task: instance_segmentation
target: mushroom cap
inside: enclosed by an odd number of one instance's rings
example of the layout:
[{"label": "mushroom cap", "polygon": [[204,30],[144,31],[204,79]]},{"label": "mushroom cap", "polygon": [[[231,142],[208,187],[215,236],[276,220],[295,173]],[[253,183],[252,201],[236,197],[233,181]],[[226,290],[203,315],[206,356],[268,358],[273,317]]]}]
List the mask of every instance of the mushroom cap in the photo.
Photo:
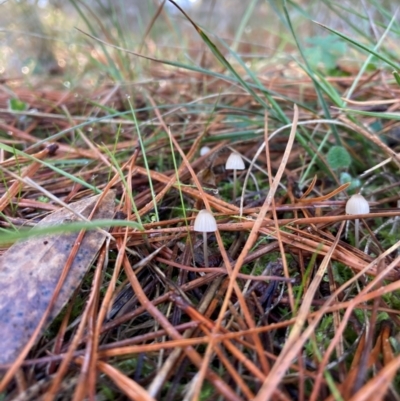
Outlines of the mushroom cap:
[{"label": "mushroom cap", "polygon": [[203,146],[200,150],[200,156],[202,156],[210,152],[211,151],[210,147],[206,146]]},{"label": "mushroom cap", "polygon": [[217,226],[216,221],[213,215],[208,210],[204,209],[200,211],[196,217],[194,224],[194,231],[199,232],[214,232],[217,230]]},{"label": "mushroom cap", "polygon": [[361,194],[355,194],[350,197],[346,204],[346,214],[354,215],[361,214],[368,214],[370,211],[369,203],[367,201]]},{"label": "mushroom cap", "polygon": [[243,170],[245,169],[245,165],[243,160],[241,156],[238,153],[232,152],[229,156],[226,162],[225,166],[226,170]]}]

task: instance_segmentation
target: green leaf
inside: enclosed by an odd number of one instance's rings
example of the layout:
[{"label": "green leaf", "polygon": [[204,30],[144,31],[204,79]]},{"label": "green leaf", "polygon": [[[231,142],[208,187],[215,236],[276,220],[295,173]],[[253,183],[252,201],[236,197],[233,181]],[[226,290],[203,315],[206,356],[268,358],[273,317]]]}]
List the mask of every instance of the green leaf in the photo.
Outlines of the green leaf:
[{"label": "green leaf", "polygon": [[341,184],[350,183],[350,185],[348,188],[349,191],[351,191],[361,187],[361,181],[357,178],[353,178],[350,174],[346,172],[342,172],[340,175],[340,182]]},{"label": "green leaf", "polygon": [[319,36],[306,39],[307,43],[311,46],[304,51],[304,52],[311,67],[314,69],[318,68],[322,64],[326,69],[330,70],[335,68],[337,64],[337,59],[345,54],[347,49],[345,43],[338,41],[337,36],[329,35],[325,37],[319,37]]},{"label": "green leaf", "polygon": [[350,166],[351,162],[351,157],[347,150],[343,147],[339,146],[333,146],[329,151],[327,157],[327,161],[331,168],[334,169],[348,168]]},{"label": "green leaf", "polygon": [[8,100],[8,109],[11,111],[24,111],[28,109],[28,104],[16,98],[12,98]]}]

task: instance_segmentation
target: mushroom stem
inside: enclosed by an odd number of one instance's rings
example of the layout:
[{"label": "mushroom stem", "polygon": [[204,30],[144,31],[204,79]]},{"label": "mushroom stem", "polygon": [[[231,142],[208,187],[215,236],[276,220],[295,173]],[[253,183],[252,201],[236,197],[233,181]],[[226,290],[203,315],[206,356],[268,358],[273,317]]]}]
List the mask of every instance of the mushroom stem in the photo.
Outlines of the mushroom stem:
[{"label": "mushroom stem", "polygon": [[237,186],[237,171],[235,168],[233,171],[233,180],[234,178],[233,185],[233,202],[235,205],[236,200]]},{"label": "mushroom stem", "polygon": [[203,232],[203,244],[204,262],[204,267],[208,268],[209,267],[208,254],[207,237],[207,232]]},{"label": "mushroom stem", "polygon": [[245,169],[245,165],[240,155],[234,152],[232,152],[228,158],[225,165],[226,170],[233,170],[234,181],[233,184],[233,203],[235,203],[236,197],[237,174],[237,170],[241,170]]},{"label": "mushroom stem", "polygon": [[360,223],[359,219],[356,219],[355,222],[355,247],[358,248],[359,248],[359,235]]}]

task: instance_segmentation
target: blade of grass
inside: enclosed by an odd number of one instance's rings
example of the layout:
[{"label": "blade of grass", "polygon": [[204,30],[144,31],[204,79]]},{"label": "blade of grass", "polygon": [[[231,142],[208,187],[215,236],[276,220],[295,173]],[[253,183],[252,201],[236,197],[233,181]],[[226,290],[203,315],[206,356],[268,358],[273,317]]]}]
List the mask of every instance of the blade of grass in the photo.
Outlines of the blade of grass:
[{"label": "blade of grass", "polygon": [[[173,161],[174,168],[176,179],[176,181],[180,198],[185,225],[188,226],[187,216],[185,202],[184,203],[183,193],[181,189],[181,182],[179,176],[179,172],[176,160],[173,143],[172,144],[171,138],[172,134],[170,131],[168,135],[170,145],[172,161]],[[190,236],[189,239],[190,241]]]},{"label": "blade of grass", "polygon": [[235,52],[237,51],[241,38],[246,27],[254,11],[255,7],[258,2],[258,0],[251,0],[250,4],[247,5],[245,12],[242,18],[235,34],[235,36],[232,45],[232,51]]},{"label": "blade of grass", "polygon": [[[367,68],[373,57],[374,56],[370,53],[360,69],[350,88],[349,89],[344,97],[351,98],[352,95],[357,86],[359,81]],[[387,35],[390,31],[392,26],[396,19],[397,13],[397,11],[396,11],[386,29],[376,45],[375,46],[373,50],[376,51],[380,48],[383,42]],[[345,104],[341,106],[345,106],[347,104]]]},{"label": "blade of grass", "polygon": [[148,177],[150,190],[154,206],[155,213],[157,221],[160,221],[156,199],[156,195],[154,189],[151,177],[150,170],[147,158],[146,151],[141,134],[140,128],[137,120],[135,111],[129,98],[128,97],[128,102],[130,106],[131,111],[135,125],[142,153],[145,166],[146,170],[148,173]]},{"label": "blade of grass", "polygon": [[56,234],[79,231],[83,229],[87,230],[100,229],[106,227],[129,227],[135,230],[142,231],[142,227],[138,222],[123,220],[94,220],[92,221],[83,221],[40,228],[20,228],[19,231],[4,230],[4,232],[0,234],[0,245],[9,244],[18,240],[23,240],[31,237],[51,235],[52,234]]},{"label": "blade of grass", "polygon": [[[305,63],[306,68],[305,71],[309,76],[313,82],[319,101],[324,111],[324,113],[327,119],[331,119],[331,117],[328,106],[322,94],[321,88],[327,93],[326,88],[320,84],[318,80],[315,79],[314,73],[310,65],[307,60],[307,58],[304,53],[302,46],[300,43],[292,25],[291,20],[286,4],[286,0],[284,0],[283,5],[284,13],[288,25],[294,39],[296,43],[298,49]],[[337,130],[333,124],[332,131],[337,145],[341,146],[341,139]],[[332,87],[331,91],[335,91]]]},{"label": "blade of grass", "polygon": [[143,230],[143,226],[140,215],[135,203],[132,192],[129,190],[129,186],[127,182],[124,174],[118,162],[115,157],[115,154],[114,154],[106,148],[105,150],[112,162],[123,185],[125,189],[128,194],[132,207],[138,223],[141,228],[141,230]]},{"label": "blade of grass", "polygon": [[11,153],[15,152],[18,155],[25,157],[30,160],[38,162],[54,171],[62,176],[64,176],[72,181],[81,185],[86,188],[91,189],[96,195],[102,192],[101,190],[76,176],[65,171],[55,166],[51,163],[36,158],[28,154],[4,144],[0,143],[0,149],[3,149]]},{"label": "blade of grass", "polygon": [[200,73],[217,78],[230,82],[236,83],[238,82],[244,84],[245,88],[248,89],[249,94],[253,96],[265,109],[269,107],[267,103],[257,95],[253,88],[256,88],[256,86],[252,84],[247,83],[239,76],[235,70],[234,77],[219,73],[199,67],[163,59],[159,59],[143,55],[106,42],[101,39],[82,30],[78,28],[75,28],[80,32],[85,35],[108,46],[118,49],[122,50],[128,53],[136,56],[142,58],[159,63],[185,69],[190,71],[194,71]]},{"label": "blade of grass", "polygon": [[252,96],[256,100],[266,109],[270,109],[269,105],[254,91],[252,87],[248,85],[236,71],[233,67],[223,55],[220,51],[204,32],[185,12],[175,1],[169,0],[174,6],[178,8],[181,12],[193,26],[203,40],[222,65],[229,71],[233,74],[233,75]]},{"label": "blade of grass", "polygon": [[[108,52],[106,47],[100,43],[100,45],[109,65],[111,74],[116,81],[122,81],[123,78],[117,66],[115,65],[113,57]],[[77,3],[76,0],[71,0],[72,5],[76,10],[90,31],[95,35],[96,31],[93,26],[90,20],[86,15],[81,8]],[[94,19],[98,20],[92,12],[88,6],[83,3],[79,3],[84,6],[85,6],[87,10],[91,15]]]},{"label": "blade of grass", "polygon": [[[355,32],[357,37],[363,38],[367,42],[373,44],[374,40],[372,36],[368,34],[369,30],[364,28],[365,26],[361,23],[368,20],[368,16],[356,11],[359,9],[351,6],[347,7],[339,2],[334,2],[323,0],[325,5],[329,9],[337,15],[338,20],[343,21],[346,27],[351,28]],[[389,10],[387,10],[374,0],[369,0],[369,3],[374,5],[378,9],[381,14],[389,20],[391,19],[394,13]],[[374,19],[374,24],[380,28],[385,29],[387,25],[386,23],[381,21],[377,18]],[[395,34],[399,36],[400,30],[396,21],[395,24],[395,28],[391,30]],[[358,24],[354,23],[354,18],[349,18],[348,15],[357,17],[362,22]],[[390,54],[390,49],[382,49],[385,53],[395,57],[395,53]],[[340,13],[338,9],[345,11],[345,13]]]},{"label": "blade of grass", "polygon": [[313,22],[327,30],[332,33],[340,37],[348,42],[352,44],[356,47],[365,51],[369,54],[371,54],[383,61],[393,68],[397,71],[400,71],[400,67],[399,65],[395,63],[387,57],[379,53],[372,48],[368,47],[344,34],[323,24],[316,21],[313,21]]},{"label": "blade of grass", "polygon": [[381,118],[385,119],[396,120],[396,121],[400,120],[400,113],[398,112],[386,113],[388,112],[376,112],[360,110],[353,109],[347,108],[336,108],[341,111],[345,111],[347,113],[356,114],[371,117]]}]

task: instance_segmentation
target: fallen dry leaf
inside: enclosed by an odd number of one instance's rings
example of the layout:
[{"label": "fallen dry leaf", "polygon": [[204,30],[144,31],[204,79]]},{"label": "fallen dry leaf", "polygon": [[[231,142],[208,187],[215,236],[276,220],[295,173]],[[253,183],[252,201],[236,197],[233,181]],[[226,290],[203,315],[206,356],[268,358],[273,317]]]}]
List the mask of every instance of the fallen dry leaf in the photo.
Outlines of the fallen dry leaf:
[{"label": "fallen dry leaf", "polygon": [[[8,249],[0,259],[0,325],[2,338],[0,342],[0,363],[4,364],[13,362],[27,342],[38,325],[49,304],[66,262],[78,236],[78,232],[62,233],[37,237],[33,237],[15,244]],[[57,299],[47,320],[48,325],[67,302],[87,271],[106,238],[106,232],[99,230],[91,230],[86,232],[77,254],[73,262]],[[73,212],[63,208],[44,218],[36,227],[52,226],[79,220]],[[92,220],[112,218],[114,211],[114,204],[115,194],[110,191],[105,196],[97,208]],[[88,218],[100,194],[68,205],[75,211]]]}]

